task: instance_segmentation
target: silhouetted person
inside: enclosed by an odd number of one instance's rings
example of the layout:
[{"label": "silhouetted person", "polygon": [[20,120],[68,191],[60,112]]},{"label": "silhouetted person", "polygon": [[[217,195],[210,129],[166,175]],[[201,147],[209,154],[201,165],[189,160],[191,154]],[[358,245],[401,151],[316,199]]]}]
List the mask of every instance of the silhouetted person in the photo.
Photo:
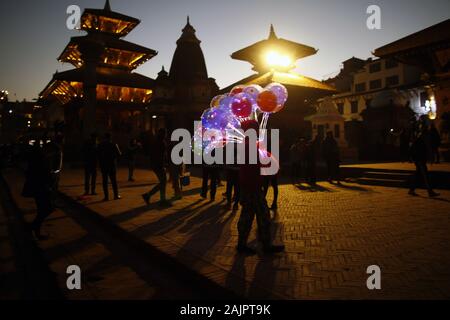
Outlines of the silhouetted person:
[{"label": "silhouetted person", "polygon": [[55,203],[57,195],[61,173],[63,165],[63,136],[61,133],[57,133],[54,138],[54,139],[44,144],[43,151],[47,159],[51,173],[52,182],[51,185],[51,191],[52,199],[53,203]]},{"label": "silhouetted person", "polygon": [[128,181],[133,182],[134,180],[134,173],[136,162],[136,158],[138,151],[140,147],[136,139],[131,139],[128,146],[126,154],[127,154],[128,166],[128,173],[129,171],[128,177]]},{"label": "silhouetted person", "polygon": [[[226,177],[226,191],[225,195],[227,200],[227,207],[235,211],[238,209],[240,197],[239,174],[239,166],[237,163],[237,149],[235,144],[231,144],[234,149],[234,157],[233,162],[235,163],[225,165]],[[225,147],[225,151],[227,150]],[[226,154],[225,157],[226,160]],[[231,145],[230,146],[231,149]]]},{"label": "silhouetted person", "polygon": [[403,129],[400,134],[400,153],[401,161],[403,162],[407,162],[409,159],[409,141],[410,135],[408,131],[409,130]]},{"label": "silhouetted person", "polygon": [[96,195],[96,183],[98,160],[98,153],[97,134],[91,134],[90,138],[85,141],[82,148],[83,159],[84,169],[84,181],[85,191],[84,195],[88,195],[90,191],[90,195]]},{"label": "silhouetted person", "polygon": [[[174,164],[170,156],[169,158],[169,171],[170,177],[174,191],[174,196],[173,200],[178,200],[182,199],[181,186],[180,178],[183,173],[183,164]],[[169,157],[171,154],[171,150],[175,147],[177,143],[173,141],[171,141],[170,145],[170,149],[168,155]]]},{"label": "silhouetted person", "polygon": [[319,159],[319,157],[321,149],[322,138],[323,137],[318,134],[314,140],[307,143],[306,150],[307,173],[307,180],[310,185],[315,185],[317,180],[317,162]]},{"label": "silhouetted person", "polygon": [[432,163],[440,163],[439,146],[440,148],[441,142],[441,138],[438,130],[433,122],[432,124],[431,122],[430,133],[430,142],[432,158]]},{"label": "silhouetted person", "polygon": [[278,208],[277,203],[279,190],[278,185],[278,174],[274,174],[276,175],[269,175],[263,176],[263,187],[264,197],[266,197],[268,192],[269,186],[272,186],[274,194],[273,197],[272,205],[271,205],[270,209],[275,210]]},{"label": "silhouetted person", "polygon": [[299,163],[299,172],[298,170],[299,176],[299,180],[304,180],[307,178],[308,174],[308,159],[307,155],[308,149],[308,143],[306,139],[301,137],[298,143]]},{"label": "silhouetted person", "polygon": [[[258,162],[255,164],[250,163],[250,157],[249,152],[254,148],[249,148],[249,143],[255,143],[249,141],[248,137],[245,138],[245,154],[244,163],[240,167],[240,190],[242,210],[238,223],[238,231],[239,235],[237,248],[238,252],[254,255],[255,251],[247,246],[248,239],[255,216],[257,221],[258,231],[258,240],[262,243],[264,252],[269,253],[279,252],[284,250],[284,246],[275,246],[271,244],[270,223],[270,212],[265,199],[262,188],[261,175],[261,164],[257,155]],[[244,131],[251,129],[259,131],[259,124],[253,120],[242,122],[241,126]]]},{"label": "silhouetted person", "polygon": [[[202,182],[201,197],[205,199],[207,198],[208,188],[208,183],[209,181],[210,198],[211,202],[215,200],[216,193],[219,182],[219,165],[215,164],[208,164],[204,163],[202,167]],[[211,156],[214,157],[215,149],[211,150]]]},{"label": "silhouetted person", "polygon": [[412,133],[410,149],[410,155],[412,160],[415,164],[416,168],[416,172],[411,178],[411,183],[409,193],[411,195],[416,195],[415,190],[419,185],[420,180],[424,180],[423,181],[430,197],[435,197],[440,195],[433,191],[429,181],[427,166],[427,161],[429,138],[429,131],[427,125],[427,120],[422,116],[418,121]]},{"label": "silhouetted person", "polygon": [[292,181],[293,183],[297,183],[300,175],[299,173],[300,167],[300,159],[299,146],[299,142],[300,140],[294,142],[291,146],[289,150],[289,154],[291,166],[291,173]]},{"label": "silhouetted person", "polygon": [[25,197],[30,197],[34,198],[36,205],[37,213],[36,217],[30,226],[36,237],[41,240],[47,238],[41,234],[41,226],[44,221],[54,210],[51,191],[53,181],[49,161],[40,145],[40,140],[37,140],[27,155],[27,161],[28,163],[25,175],[25,182],[22,194]]},{"label": "silhouetted person", "polygon": [[323,156],[327,166],[327,177],[329,182],[332,183],[335,179],[339,185],[340,182],[339,167],[340,160],[340,156],[339,147],[337,141],[335,140],[331,131],[328,131],[322,145]]},{"label": "silhouetted person", "polygon": [[166,130],[163,128],[159,129],[154,142],[151,149],[151,154],[150,158],[151,162],[151,167],[158,179],[158,184],[154,187],[148,192],[142,195],[144,200],[147,205],[150,203],[150,199],[155,193],[160,192],[160,200],[159,205],[164,206],[170,206],[170,202],[166,201],[166,189],[167,179],[165,167],[167,159]]},{"label": "silhouetted person", "polygon": [[114,199],[116,200],[121,198],[118,191],[117,178],[117,159],[121,156],[121,152],[117,144],[113,143],[111,138],[111,134],[106,133],[103,140],[98,147],[98,156],[99,164],[102,174],[102,180],[104,195],[104,201],[109,201],[108,183],[108,179],[110,180],[113,190],[114,195]]}]

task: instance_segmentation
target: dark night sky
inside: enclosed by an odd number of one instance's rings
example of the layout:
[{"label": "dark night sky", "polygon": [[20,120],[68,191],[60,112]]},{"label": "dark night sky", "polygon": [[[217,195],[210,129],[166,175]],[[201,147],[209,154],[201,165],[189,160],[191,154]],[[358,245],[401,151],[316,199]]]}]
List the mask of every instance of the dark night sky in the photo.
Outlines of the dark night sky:
[{"label": "dark night sky", "polygon": [[[169,69],[176,42],[186,22],[186,16],[190,15],[192,24],[196,29],[205,55],[209,76],[216,78],[218,85],[222,87],[251,74],[250,65],[230,58],[232,52],[267,37],[270,23],[274,24],[277,35],[283,38],[303,43],[319,49],[318,54],[299,61],[297,65],[297,72],[320,79],[339,71],[341,62],[352,56],[367,58],[375,48],[449,18],[450,0],[303,0],[126,0],[111,0],[112,10],[133,16],[141,20],[141,24],[125,39],[156,50],[160,53],[136,71],[154,78],[163,64]],[[56,70],[68,69],[56,60],[71,36],[79,35],[79,31],[67,30],[66,25],[66,8],[71,4],[76,4],[83,8],[102,8],[105,0],[40,0],[36,1],[14,0],[1,0],[0,5],[0,37],[1,41],[0,78],[0,89],[9,90],[11,100],[15,99],[14,92],[19,100],[36,98]],[[380,5],[382,14],[382,30],[369,31],[366,27],[366,8],[371,4]]]}]

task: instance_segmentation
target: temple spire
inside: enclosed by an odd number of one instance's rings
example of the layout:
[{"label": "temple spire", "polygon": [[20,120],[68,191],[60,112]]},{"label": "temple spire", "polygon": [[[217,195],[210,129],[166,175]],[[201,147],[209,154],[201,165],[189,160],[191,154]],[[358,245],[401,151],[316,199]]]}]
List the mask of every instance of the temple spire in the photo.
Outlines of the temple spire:
[{"label": "temple spire", "polygon": [[274,28],[273,24],[271,24],[270,27],[269,39],[277,39],[277,38]]},{"label": "temple spire", "polygon": [[106,0],[104,8],[104,10],[109,11],[111,11],[111,8],[109,0]]},{"label": "temple spire", "polygon": [[192,25],[190,23],[190,18],[191,17],[187,16],[187,22],[185,26],[182,30],[182,34],[177,43],[180,41],[195,42],[201,43],[200,42],[196,37],[195,33],[196,31]]}]

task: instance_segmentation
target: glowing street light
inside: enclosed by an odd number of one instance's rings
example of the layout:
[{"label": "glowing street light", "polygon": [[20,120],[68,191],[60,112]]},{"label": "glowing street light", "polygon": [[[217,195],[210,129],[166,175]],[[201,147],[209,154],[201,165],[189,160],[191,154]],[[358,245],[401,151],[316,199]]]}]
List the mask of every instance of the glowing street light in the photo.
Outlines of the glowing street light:
[{"label": "glowing street light", "polygon": [[280,52],[273,51],[269,51],[265,56],[267,64],[270,66],[275,67],[284,67],[284,68],[288,67],[292,64],[292,60],[289,56],[278,53]]}]

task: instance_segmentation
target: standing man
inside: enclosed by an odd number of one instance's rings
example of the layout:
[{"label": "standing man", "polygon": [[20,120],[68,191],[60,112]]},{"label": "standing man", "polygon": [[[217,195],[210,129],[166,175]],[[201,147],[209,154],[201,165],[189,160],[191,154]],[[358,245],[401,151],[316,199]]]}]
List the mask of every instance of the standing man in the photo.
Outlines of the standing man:
[{"label": "standing man", "polygon": [[422,179],[428,191],[429,197],[435,197],[440,195],[433,191],[429,181],[427,166],[427,158],[429,145],[429,132],[427,124],[427,119],[423,115],[417,122],[412,134],[410,148],[410,152],[411,158],[416,166],[416,170],[415,174],[411,177],[411,181],[409,193],[411,195],[416,196],[415,190],[418,186],[421,179]]},{"label": "standing man", "polygon": [[171,206],[170,202],[166,201],[166,189],[167,179],[165,167],[167,154],[166,133],[166,129],[161,127],[158,131],[154,144],[151,150],[151,167],[158,179],[158,184],[152,189],[148,192],[142,195],[142,198],[148,206],[150,203],[150,199],[155,193],[160,192],[160,197],[159,206]]},{"label": "standing man", "polygon": [[114,196],[114,200],[122,199],[120,195],[119,196],[117,181],[117,159],[121,156],[121,152],[117,144],[113,143],[110,133],[106,133],[103,140],[98,147],[98,152],[99,164],[101,169],[104,195],[104,201],[109,201],[108,183],[108,179],[110,180],[112,185]]},{"label": "standing man", "polygon": [[89,194],[89,190],[91,195],[96,195],[96,179],[97,175],[98,155],[97,134],[91,134],[90,138],[84,142],[82,150],[84,166],[84,174],[85,196]]},{"label": "standing man", "polygon": [[36,204],[37,214],[30,226],[31,231],[33,231],[36,238],[40,240],[44,240],[48,237],[41,235],[41,227],[44,221],[54,210],[51,191],[52,187],[52,175],[48,159],[40,145],[40,140],[38,139],[33,146],[27,156],[28,163],[26,171],[26,177],[24,187],[21,196],[34,198]]},{"label": "standing man", "polygon": [[130,182],[134,182],[134,173],[136,160],[136,156],[140,146],[137,142],[138,141],[134,138],[130,140],[127,151],[128,167],[129,171],[128,180]]},{"label": "standing man", "polygon": [[54,207],[55,206],[57,194],[59,186],[60,177],[63,164],[63,141],[64,141],[62,133],[57,132],[54,139],[48,142],[44,141],[43,151],[47,159],[48,164],[51,172],[51,196]]},{"label": "standing man", "polygon": [[[209,165],[204,163],[202,166],[202,182],[201,197],[205,199],[207,198],[208,188],[208,183],[210,180],[210,200],[215,202],[216,191],[217,193],[217,187],[219,183],[219,164],[213,164]],[[211,156],[214,157],[215,149],[211,150]]]},{"label": "standing man", "polygon": [[[183,199],[182,198],[182,194],[181,190],[182,188],[181,184],[180,179],[184,171],[184,164],[180,164],[178,165],[173,163],[172,159],[169,156],[169,170],[170,178],[172,182],[172,186],[174,190],[174,195],[173,199],[174,201]],[[168,155],[171,155],[172,151],[172,150],[176,145],[177,143],[175,141],[171,141],[169,145],[170,145],[170,149]]]},{"label": "standing man", "polygon": [[323,143],[323,156],[325,160],[327,167],[328,182],[333,183],[333,179],[335,179],[339,185],[340,184],[339,169],[340,158],[338,142],[334,139],[332,131],[328,131],[325,139]]},{"label": "standing man", "polygon": [[[241,214],[238,223],[238,231],[239,235],[238,239],[237,252],[248,254],[253,254],[256,252],[247,246],[248,239],[255,216],[257,221],[258,231],[258,240],[262,243],[264,252],[269,253],[274,253],[284,251],[284,246],[275,246],[271,244],[270,223],[270,213],[262,190],[261,173],[261,166],[258,155],[255,156],[259,159],[256,164],[250,163],[250,159],[249,152],[254,148],[249,148],[249,143],[256,143],[256,141],[251,142],[247,136],[245,139],[245,160],[243,165],[241,165],[239,174],[241,197],[241,206],[242,204]],[[241,126],[244,131],[254,129],[258,134],[259,128],[259,124],[254,120],[243,121]]]}]

